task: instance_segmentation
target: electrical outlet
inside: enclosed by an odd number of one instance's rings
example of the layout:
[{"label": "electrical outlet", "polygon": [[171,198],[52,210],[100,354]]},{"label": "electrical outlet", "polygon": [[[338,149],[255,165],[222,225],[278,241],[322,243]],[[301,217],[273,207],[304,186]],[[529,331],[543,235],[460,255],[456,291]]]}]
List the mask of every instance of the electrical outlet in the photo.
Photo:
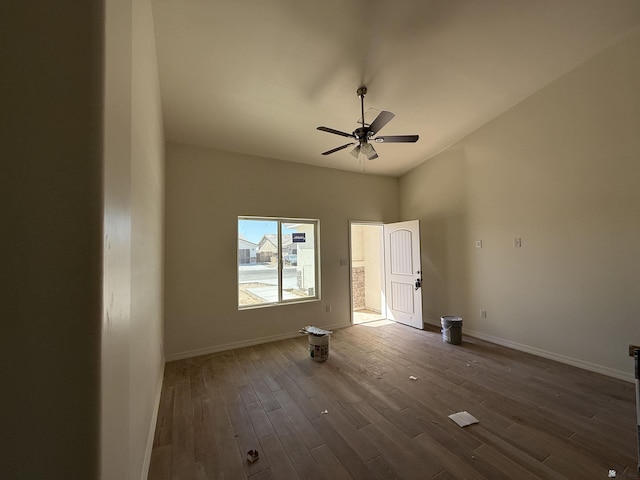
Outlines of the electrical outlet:
[{"label": "electrical outlet", "polygon": [[482,240],[476,240],[475,244],[476,246],[476,248],[482,248]]},{"label": "electrical outlet", "polygon": [[639,349],[640,351],[640,347],[639,345],[635,345],[629,344],[629,356],[633,357],[634,355],[634,350]]},{"label": "electrical outlet", "polygon": [[482,318],[487,318],[487,311],[485,309],[481,309],[480,312],[481,319]]},{"label": "electrical outlet", "polygon": [[515,237],[513,240],[513,246],[517,248],[520,248],[522,245],[522,239],[519,237]]}]

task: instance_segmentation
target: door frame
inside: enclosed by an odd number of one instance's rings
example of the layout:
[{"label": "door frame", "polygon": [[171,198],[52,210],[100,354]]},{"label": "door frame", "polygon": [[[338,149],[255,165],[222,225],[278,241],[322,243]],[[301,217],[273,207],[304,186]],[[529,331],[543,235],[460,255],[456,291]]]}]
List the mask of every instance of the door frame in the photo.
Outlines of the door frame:
[{"label": "door frame", "polygon": [[[349,220],[348,240],[349,244],[348,266],[349,270],[349,296],[350,318],[350,324],[355,326],[354,319],[354,303],[353,280],[353,247],[352,229],[353,225],[376,226],[381,229],[381,242],[379,254],[380,256],[380,271],[381,277],[380,286],[382,299],[380,309],[380,316],[384,319],[388,320],[390,316],[387,293],[386,248],[386,242],[385,225],[390,225],[399,224],[405,222],[390,222]],[[422,309],[422,286],[420,285],[420,318],[422,318],[422,326],[417,326],[408,324],[402,321],[392,320],[396,322],[417,328],[424,329],[424,319]],[[421,280],[422,274],[422,268],[420,254],[417,259],[419,270],[418,276]],[[419,236],[418,239],[418,250],[421,250],[421,241]],[[420,231],[418,222],[418,235]]]}]

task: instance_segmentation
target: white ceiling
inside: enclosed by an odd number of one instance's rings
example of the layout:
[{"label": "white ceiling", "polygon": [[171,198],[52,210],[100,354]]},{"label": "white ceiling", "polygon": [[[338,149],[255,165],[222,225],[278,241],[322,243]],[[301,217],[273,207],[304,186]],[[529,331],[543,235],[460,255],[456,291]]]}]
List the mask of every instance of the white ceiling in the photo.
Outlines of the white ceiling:
[{"label": "white ceiling", "polygon": [[[640,25],[640,0],[202,0],[153,0],[160,82],[166,139],[176,142],[315,165],[374,174],[399,176],[456,142]],[[348,132],[355,130],[361,109],[355,90],[361,85],[369,87],[364,109],[391,110],[397,116],[381,131],[381,135],[420,134],[416,144],[373,144],[381,157],[360,162],[349,154],[349,148],[325,157],[320,153],[348,142],[346,138],[315,130],[321,125]]]}]

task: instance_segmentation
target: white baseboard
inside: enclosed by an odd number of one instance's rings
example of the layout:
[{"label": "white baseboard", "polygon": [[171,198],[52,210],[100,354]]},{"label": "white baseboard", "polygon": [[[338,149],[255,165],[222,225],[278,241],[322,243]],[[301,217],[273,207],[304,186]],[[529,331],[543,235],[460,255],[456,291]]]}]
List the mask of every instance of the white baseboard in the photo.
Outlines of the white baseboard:
[{"label": "white baseboard", "polygon": [[476,331],[464,329],[464,334],[500,345],[549,359],[604,375],[633,383],[635,379],[633,374],[578,359],[568,356],[559,354],[538,348],[522,344]]},{"label": "white baseboard", "polygon": [[152,452],[159,409],[164,376],[164,368],[165,362],[163,359],[162,364],[162,372],[161,372],[157,387],[153,411],[147,443],[141,477],[141,480],[147,480],[150,466]]},{"label": "white baseboard", "polygon": [[[188,351],[171,354],[166,357],[167,362],[216,353],[229,350],[287,339],[297,337],[301,335],[298,331],[291,332],[263,337],[248,339],[235,342],[196,349]],[[321,326],[321,328],[329,330],[335,330],[350,326],[350,324],[337,324],[335,325]]]}]

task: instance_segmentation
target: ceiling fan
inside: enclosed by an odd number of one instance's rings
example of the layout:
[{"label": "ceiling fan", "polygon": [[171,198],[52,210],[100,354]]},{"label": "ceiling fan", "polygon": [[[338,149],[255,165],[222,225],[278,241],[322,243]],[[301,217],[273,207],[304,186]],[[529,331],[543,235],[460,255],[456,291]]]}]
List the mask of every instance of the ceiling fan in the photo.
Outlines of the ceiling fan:
[{"label": "ceiling fan", "polygon": [[392,112],[382,110],[370,125],[365,124],[364,113],[364,98],[367,92],[367,88],[363,86],[356,91],[361,101],[361,122],[362,126],[356,129],[351,134],[323,126],[317,127],[318,130],[354,139],[356,142],[351,142],[324,152],[321,155],[328,155],[346,148],[357,143],[356,147],[350,152],[356,159],[362,152],[370,161],[379,157],[370,142],[371,140],[380,143],[415,143],[419,139],[419,135],[397,135],[372,137],[379,131],[395,116]]}]

